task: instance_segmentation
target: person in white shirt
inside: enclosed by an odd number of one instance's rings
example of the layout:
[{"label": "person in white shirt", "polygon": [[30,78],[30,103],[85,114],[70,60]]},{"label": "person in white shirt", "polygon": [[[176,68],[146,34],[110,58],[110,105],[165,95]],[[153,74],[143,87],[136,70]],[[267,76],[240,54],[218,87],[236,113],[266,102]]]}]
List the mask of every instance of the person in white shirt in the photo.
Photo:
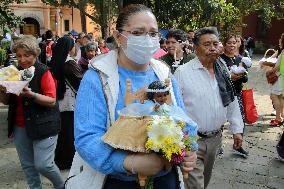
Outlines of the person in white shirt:
[{"label": "person in white shirt", "polygon": [[237,149],[242,146],[242,141],[243,123],[239,107],[231,81],[229,77],[228,71],[223,63],[218,60],[219,52],[218,50],[219,42],[217,29],[212,27],[206,27],[196,31],[193,39],[194,47],[197,57],[185,64],[179,67],[174,74],[179,84],[185,105],[186,110],[188,114],[199,126],[198,134],[200,138],[198,140],[199,149],[197,152],[197,166],[189,174],[189,178],[185,180],[186,188],[195,189],[206,189],[209,183],[217,151],[221,145],[222,132],[222,128],[225,122],[228,120],[230,124],[230,129],[233,135],[234,141],[234,147]]}]

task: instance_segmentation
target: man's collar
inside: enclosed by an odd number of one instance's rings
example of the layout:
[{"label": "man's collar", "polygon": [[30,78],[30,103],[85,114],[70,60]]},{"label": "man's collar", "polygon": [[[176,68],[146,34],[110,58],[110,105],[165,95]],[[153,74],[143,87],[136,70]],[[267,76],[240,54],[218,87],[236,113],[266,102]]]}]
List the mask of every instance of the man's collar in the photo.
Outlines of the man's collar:
[{"label": "man's collar", "polygon": [[198,57],[197,56],[192,60],[194,60],[193,63],[193,69],[201,69],[205,67],[201,64],[201,63]]}]

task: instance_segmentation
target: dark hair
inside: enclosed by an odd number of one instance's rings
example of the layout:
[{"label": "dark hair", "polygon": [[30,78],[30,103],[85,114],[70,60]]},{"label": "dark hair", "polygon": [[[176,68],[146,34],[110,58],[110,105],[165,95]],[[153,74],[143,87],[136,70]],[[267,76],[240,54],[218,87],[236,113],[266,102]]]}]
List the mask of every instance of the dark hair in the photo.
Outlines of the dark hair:
[{"label": "dark hair", "polygon": [[77,39],[80,39],[84,37],[86,35],[84,34],[86,33],[82,32],[78,34]]},{"label": "dark hair", "polygon": [[105,42],[107,43],[111,43],[115,42],[115,38],[112,36],[108,37],[107,37]]},{"label": "dark hair", "polygon": [[277,58],[279,56],[284,48],[284,33],[282,33],[280,38],[280,42],[282,46],[282,48],[280,48],[280,45],[277,51]]},{"label": "dark hair", "polygon": [[88,34],[83,37],[84,38],[85,38],[89,41],[93,40],[92,39],[92,37]]},{"label": "dark hair", "polygon": [[195,30],[193,41],[194,44],[197,45],[199,44],[200,38],[203,35],[208,34],[212,34],[216,36],[217,37],[219,37],[219,35],[216,27],[205,27],[200,29],[199,28],[196,32]]},{"label": "dark hair", "polygon": [[179,42],[185,42],[187,39],[187,32],[186,34],[183,30],[177,29],[170,29],[166,36],[166,39],[173,38],[177,40]]},{"label": "dark hair", "polygon": [[[151,83],[148,87],[148,89],[166,89],[167,87],[166,83],[162,81],[155,81]],[[155,92],[147,92],[147,96],[148,100],[150,100],[154,101],[154,96]],[[168,94],[166,95],[169,95],[169,91],[165,92]]]},{"label": "dark hair", "polygon": [[234,34],[228,34],[230,35],[226,35],[223,39],[223,43],[224,45],[232,38],[236,38],[236,35]]},{"label": "dark hair", "polygon": [[96,52],[98,48],[96,44],[94,43],[88,43],[88,44],[80,48],[81,50],[81,56],[86,59],[87,59],[87,52],[90,51],[95,50]]},{"label": "dark hair", "polygon": [[150,8],[146,7],[145,5],[139,4],[130,4],[122,9],[122,10],[119,14],[118,18],[117,19],[116,26],[116,30],[121,31],[122,29],[126,24],[131,16],[141,12],[149,12],[153,14]]},{"label": "dark hair", "polygon": [[74,46],[74,41],[72,38],[68,37],[63,37],[58,39],[56,44],[53,50],[53,53],[50,64],[51,70],[51,71],[53,74],[58,83],[57,88],[57,95],[58,99],[63,99],[65,91],[66,91],[64,68],[64,65],[66,60],[69,53],[69,51],[71,51]]},{"label": "dark hair", "polygon": [[46,34],[45,33],[41,35],[42,40],[40,41],[45,41],[46,39]]},{"label": "dark hair", "polygon": [[53,34],[51,30],[47,30],[45,34],[47,40],[48,39],[52,39],[53,38]]},{"label": "dark hair", "polygon": [[241,44],[239,48],[239,54],[243,56],[243,55],[245,51],[245,46],[244,41],[241,35],[236,35],[235,38],[239,38],[241,40]]},{"label": "dark hair", "polygon": [[161,38],[159,42],[160,46],[161,45],[165,43],[165,39]]}]

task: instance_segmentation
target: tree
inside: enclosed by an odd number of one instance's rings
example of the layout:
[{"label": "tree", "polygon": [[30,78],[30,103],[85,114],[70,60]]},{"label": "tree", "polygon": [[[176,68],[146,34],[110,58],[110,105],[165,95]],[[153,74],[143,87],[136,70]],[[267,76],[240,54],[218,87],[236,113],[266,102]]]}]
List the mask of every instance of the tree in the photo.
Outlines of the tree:
[{"label": "tree", "polygon": [[[111,24],[114,20],[114,17],[117,16],[118,5],[118,1],[114,0],[103,0],[105,1],[99,0],[60,0],[62,1],[54,0],[43,0],[41,1],[45,3],[57,7],[62,6],[66,6],[76,8],[80,10],[81,19],[82,31],[86,33],[86,16],[90,18],[92,20],[100,25],[103,37],[107,37],[109,34],[110,29],[109,29]],[[89,8],[87,11],[87,7]]]},{"label": "tree", "polygon": [[5,33],[5,31],[9,31],[11,28],[15,28],[19,26],[19,25],[23,23],[20,17],[16,16],[10,8],[10,5],[13,3],[23,3],[27,1],[25,0],[1,0],[0,3],[0,27]]},{"label": "tree", "polygon": [[237,27],[242,27],[242,17],[248,15],[252,12],[258,11],[259,16],[263,21],[268,28],[273,17],[284,18],[284,0],[249,0],[251,1],[243,0],[210,0],[206,1],[202,0],[148,0],[143,3],[150,7],[153,11],[157,18],[160,28],[178,28],[182,29],[186,31],[190,29],[195,29],[206,26],[214,26],[218,27],[222,34],[226,35],[228,33],[232,31]]},{"label": "tree", "polygon": [[80,11],[81,27],[83,32],[86,32],[86,16],[90,17],[93,21],[95,18],[94,16],[87,13],[86,11],[88,3],[92,2],[90,1],[92,0],[60,0],[62,1],[56,0],[42,0],[42,2],[50,5],[55,7],[66,6],[70,7],[71,8],[76,8]]}]

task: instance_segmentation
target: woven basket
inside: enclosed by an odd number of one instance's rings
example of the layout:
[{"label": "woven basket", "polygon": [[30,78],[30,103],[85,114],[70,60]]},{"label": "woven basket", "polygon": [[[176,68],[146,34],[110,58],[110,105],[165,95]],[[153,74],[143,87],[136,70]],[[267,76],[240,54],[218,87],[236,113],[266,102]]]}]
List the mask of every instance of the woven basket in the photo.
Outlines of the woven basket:
[{"label": "woven basket", "polygon": [[143,152],[143,153],[147,152],[145,148],[145,144],[147,140],[147,133],[146,128],[148,124],[152,119],[152,117],[150,116],[137,117],[131,116],[120,116],[118,120],[114,123],[102,137],[102,141],[108,144],[114,148],[119,149],[126,150],[134,152]]},{"label": "woven basket", "polygon": [[266,51],[263,58],[259,61],[261,66],[267,66],[274,67],[277,60],[277,58],[273,58],[267,57],[268,53],[272,51],[274,53],[277,51],[273,49],[270,49],[266,50]]}]

